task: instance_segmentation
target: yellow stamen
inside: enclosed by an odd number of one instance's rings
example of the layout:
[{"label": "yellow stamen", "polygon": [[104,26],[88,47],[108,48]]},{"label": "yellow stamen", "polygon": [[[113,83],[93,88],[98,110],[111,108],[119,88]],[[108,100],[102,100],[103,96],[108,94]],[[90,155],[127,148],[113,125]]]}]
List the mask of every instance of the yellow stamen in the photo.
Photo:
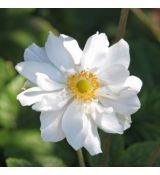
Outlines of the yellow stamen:
[{"label": "yellow stamen", "polygon": [[85,101],[90,100],[96,97],[97,96],[96,91],[99,87],[100,86],[96,76],[93,73],[85,71],[80,71],[82,72],[78,73],[72,75],[68,77],[68,87],[71,92],[74,96],[75,98],[80,99]]}]

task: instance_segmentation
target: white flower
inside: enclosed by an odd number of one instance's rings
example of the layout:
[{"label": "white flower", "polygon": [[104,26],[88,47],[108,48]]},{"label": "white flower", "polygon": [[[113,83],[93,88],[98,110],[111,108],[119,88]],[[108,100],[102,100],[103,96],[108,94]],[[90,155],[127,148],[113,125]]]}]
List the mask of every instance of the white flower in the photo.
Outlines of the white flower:
[{"label": "white flower", "polygon": [[41,112],[40,118],[41,122],[41,135],[44,141],[51,141],[56,142],[66,138],[69,144],[76,150],[80,149],[82,147],[86,148],[92,156],[101,152],[101,146],[97,128],[101,128],[104,132],[122,134],[126,129],[130,127],[131,121],[131,114],[135,113],[140,107],[140,102],[137,95],[141,88],[142,84],[141,80],[135,76],[130,76],[129,74],[128,67],[130,62],[129,47],[126,41],[122,39],[111,47],[109,47],[108,39],[104,33],[97,33],[88,39],[83,51],[80,49],[76,40],[66,35],[55,36],[50,32],[45,47],[39,47],[35,44],[30,45],[24,52],[24,61],[16,65],[16,70],[30,81],[34,86],[24,91],[17,96],[17,98],[23,106],[27,106],[32,105],[32,109]]}]

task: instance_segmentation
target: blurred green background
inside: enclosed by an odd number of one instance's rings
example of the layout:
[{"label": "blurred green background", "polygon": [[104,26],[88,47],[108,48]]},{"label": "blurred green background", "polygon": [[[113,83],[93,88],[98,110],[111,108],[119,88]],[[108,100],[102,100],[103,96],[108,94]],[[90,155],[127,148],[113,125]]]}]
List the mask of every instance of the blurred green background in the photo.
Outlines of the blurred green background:
[{"label": "blurred green background", "polygon": [[[71,36],[78,40],[83,49],[86,39],[97,31],[106,33],[111,43],[115,40],[120,13],[120,9],[0,9],[0,100],[0,166],[79,166],[75,151],[67,144],[65,140],[57,143],[46,143],[41,141],[39,127],[40,129],[39,113],[32,111],[30,107],[21,107],[19,103],[16,99],[16,95],[21,91],[24,84],[24,78],[17,74],[14,67],[17,63],[23,61],[23,53],[25,48],[30,44],[34,42],[43,47],[49,31],[56,33],[63,33]],[[126,131],[124,135],[105,135],[101,130],[100,133],[102,142],[102,146],[108,153],[108,157],[103,157],[103,154],[92,157],[83,149],[87,166],[160,166],[160,9],[130,9],[125,37],[130,46],[131,62],[130,69],[131,73],[141,78],[144,84],[141,92],[139,95],[142,105],[141,109],[137,113],[132,116],[132,127]]]}]

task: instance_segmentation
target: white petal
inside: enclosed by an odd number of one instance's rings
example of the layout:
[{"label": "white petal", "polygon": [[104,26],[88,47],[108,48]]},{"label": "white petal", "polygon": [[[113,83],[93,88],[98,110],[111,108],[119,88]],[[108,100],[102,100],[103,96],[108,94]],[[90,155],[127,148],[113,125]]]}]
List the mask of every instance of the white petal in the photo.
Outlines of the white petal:
[{"label": "white petal", "polygon": [[56,142],[61,140],[65,138],[64,134],[61,127],[61,119],[62,121],[63,110],[59,110],[61,111],[56,111],[42,112],[40,116],[41,126],[41,136],[44,141],[51,141]]},{"label": "white petal", "polygon": [[100,100],[101,102],[104,106],[109,107],[107,106],[113,107],[114,110],[118,113],[123,114],[127,114],[129,115],[135,113],[140,107],[140,102],[137,96],[136,92],[127,90],[124,90],[124,91],[119,94],[121,95],[114,96],[112,99],[112,96],[100,97]]},{"label": "white petal", "polygon": [[111,89],[110,89],[108,85],[104,86],[100,86],[102,87],[98,88],[96,92],[98,96],[108,97],[109,96],[114,93],[112,91]]},{"label": "white petal", "polygon": [[[57,83],[64,83],[65,81],[64,77],[61,72],[60,73],[57,69],[50,65],[46,63],[36,62],[30,61],[26,61],[28,62],[22,62],[16,65],[16,67],[15,67],[18,72],[29,80],[33,83],[41,86],[41,82],[39,85],[38,83],[40,82],[38,78],[38,82],[37,79],[38,76],[40,78],[41,77],[37,75],[42,75],[43,73],[42,80],[44,83],[48,83],[50,78],[50,83],[51,82],[55,81]],[[43,78],[45,77],[43,76],[47,77],[48,80],[47,80]],[[44,80],[48,81],[48,82],[46,82]],[[43,88],[45,86],[44,84]],[[57,89],[56,86],[55,89]]]},{"label": "white petal", "polygon": [[63,41],[63,45],[65,48],[71,55],[75,63],[75,64],[79,64],[80,63],[80,59],[82,55],[82,51],[79,46],[77,41],[75,39],[65,35],[60,35],[61,38],[62,36]]},{"label": "white petal", "polygon": [[81,105],[80,105],[78,101],[73,101],[68,107],[64,113],[62,120],[62,127],[63,131],[65,134],[67,140],[70,145],[76,150],[80,149],[83,145],[88,132],[88,126],[87,117],[86,117]]},{"label": "white petal", "polygon": [[47,91],[52,91],[61,89],[65,87],[65,84],[59,83],[50,79],[46,74],[38,73],[36,73],[37,79],[37,81],[36,79],[38,85],[43,89]]},{"label": "white petal", "polygon": [[44,47],[40,47],[33,43],[34,44],[32,44],[27,48],[25,49],[24,56],[24,60],[27,61],[34,61],[43,62],[50,63],[50,62],[46,54]]},{"label": "white petal", "polygon": [[116,65],[113,65],[105,69],[101,69],[101,70],[98,74],[97,76],[108,84],[118,84],[122,83],[126,80],[129,75],[129,71],[122,65],[114,64]]},{"label": "white petal", "polygon": [[141,90],[142,84],[142,82],[138,77],[134,76],[129,76],[126,80],[124,84],[124,88],[126,88],[126,87],[130,89],[131,90],[138,92],[137,93]]},{"label": "white petal", "polygon": [[106,58],[106,53],[107,55],[109,43],[106,35],[103,33],[100,34],[96,33],[88,39],[84,48],[84,51],[81,60],[81,65],[82,69],[94,69],[92,68],[98,67],[102,65]]},{"label": "white petal", "polygon": [[20,93],[17,97],[17,98],[20,102],[22,106],[28,106],[40,101],[41,101],[42,97],[44,96],[45,92],[43,91],[38,87],[32,87],[34,88],[30,88]]},{"label": "white petal", "polygon": [[129,115],[123,115],[116,113],[118,120],[123,127],[123,131],[124,130],[128,129],[131,125],[132,120],[131,122],[131,116]]},{"label": "white petal", "polygon": [[106,61],[106,65],[120,64],[127,68],[128,69],[130,62],[129,46],[127,42],[125,40],[121,39],[120,41],[113,45],[114,46],[109,47],[108,54]]},{"label": "white petal", "polygon": [[115,133],[122,134],[123,132],[123,124],[122,126],[118,119],[113,109],[113,108],[110,107],[106,108],[103,106],[99,104],[98,103],[95,107],[95,109],[96,115],[94,117],[92,116],[94,120],[98,127],[105,131],[105,132],[110,133]]},{"label": "white petal", "polygon": [[75,67],[75,66],[72,56],[64,46],[64,41],[63,37],[58,37],[54,35],[50,32],[48,38],[48,39],[45,45],[45,48],[47,55],[52,63],[60,70],[65,69],[74,69]]},{"label": "white petal", "polygon": [[87,135],[87,136],[84,142],[84,146],[91,155],[95,155],[100,153],[102,152],[101,147],[100,139],[98,133],[97,128],[94,123],[90,120],[88,120],[89,129]]},{"label": "white petal", "polygon": [[33,109],[37,111],[50,111],[50,110],[54,111],[62,109],[68,102],[69,101],[71,97],[65,89],[61,90],[57,92],[55,92],[49,93],[43,96],[43,99],[39,102],[33,105],[32,108]]},{"label": "white petal", "polygon": [[135,93],[139,93],[139,90],[140,92],[142,86],[142,82],[138,77],[134,76],[129,76],[125,81],[120,83],[121,84],[116,85],[118,84],[108,84],[106,89],[106,93],[107,92],[109,88],[111,92],[112,90],[112,93],[120,93],[126,90],[130,91],[134,91]]}]

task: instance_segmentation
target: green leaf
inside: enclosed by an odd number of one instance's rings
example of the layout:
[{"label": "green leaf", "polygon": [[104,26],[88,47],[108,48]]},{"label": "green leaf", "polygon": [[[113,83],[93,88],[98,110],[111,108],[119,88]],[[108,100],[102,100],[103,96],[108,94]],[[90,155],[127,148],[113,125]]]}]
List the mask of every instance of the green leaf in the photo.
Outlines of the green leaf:
[{"label": "green leaf", "polygon": [[12,128],[16,126],[16,119],[18,112],[19,104],[17,100],[16,99],[17,94],[19,93],[24,83],[24,78],[18,75],[10,81],[7,85],[3,87],[3,91],[0,91],[0,125],[3,126],[7,128]]},{"label": "green leaf", "polygon": [[[160,142],[149,142],[149,141],[147,142],[137,143],[130,146],[123,155],[120,160],[120,162],[119,166],[139,167],[144,166],[152,166],[156,161],[156,159],[160,158],[160,155],[156,153],[157,147],[159,147],[160,146]],[[157,157],[152,157],[155,155]]]},{"label": "green leaf", "polygon": [[53,156],[54,155],[59,158],[60,158],[64,161],[67,166],[71,166],[71,167],[75,166],[79,166],[78,162],[77,157],[76,151],[70,146],[66,140],[64,140],[62,141],[54,144]]},{"label": "green leaf", "polygon": [[32,13],[32,11],[33,13],[35,9],[33,8],[25,8],[19,9],[21,8],[17,9],[15,9],[9,8],[11,9],[7,9],[7,12],[8,16],[17,16],[18,17],[24,15],[28,15]]},{"label": "green leaf", "polygon": [[31,44],[32,42],[36,40],[34,36],[27,32],[19,30],[15,30],[17,31],[11,31],[13,32],[9,33],[9,36],[12,41],[13,42],[22,47],[26,47],[26,46]]},{"label": "green leaf", "polygon": [[7,166],[10,167],[30,167],[33,165],[27,160],[23,159],[11,158],[7,158],[6,161]]},{"label": "green leaf", "polygon": [[11,62],[3,61],[1,58],[0,63],[0,67],[1,71],[0,78],[0,126],[2,126],[8,128],[12,128],[16,126],[16,119],[18,111],[19,105],[18,101],[16,99],[17,94],[20,92],[24,83],[24,78],[21,76],[17,76],[12,63]]},{"label": "green leaf", "polygon": [[16,157],[16,158],[29,160],[33,165],[42,166],[73,166],[77,165],[77,161],[75,155],[75,151],[73,151],[69,145],[63,141],[63,142],[56,143],[48,142],[43,142],[40,136],[40,131],[29,129],[31,130],[20,130],[13,132],[9,132],[11,131],[4,130],[0,132],[0,145],[4,147],[5,149],[5,157]]},{"label": "green leaf", "polygon": [[146,88],[142,91],[140,100],[141,102],[141,107],[138,112],[133,115],[132,116],[132,123],[131,128],[128,129],[125,133],[126,133],[125,136],[126,143],[127,145],[132,144],[135,142],[140,142],[143,140],[151,140],[149,141],[159,140],[160,129],[159,128],[160,122],[159,113],[160,105],[159,101],[160,97],[160,89],[156,87],[152,89],[146,89]]},{"label": "green leaf", "polygon": [[52,26],[50,22],[41,17],[36,15],[31,15],[35,13],[36,9],[25,9],[19,10],[21,9],[12,10],[14,9],[8,10],[8,9],[4,11],[4,16],[1,17],[1,14],[0,17],[0,22],[3,23],[3,28],[1,31],[0,39],[1,51],[1,55],[2,57],[11,59],[15,64],[21,61],[23,57],[24,49],[33,42],[39,45],[44,45],[44,41],[45,42],[48,35],[48,32],[51,31],[56,34],[58,34],[58,30],[54,27]]},{"label": "green leaf", "polygon": [[[33,18],[29,21],[31,26],[34,28],[32,29],[39,31],[41,34],[41,38],[44,38],[44,41],[47,39],[43,37],[46,37],[46,33],[48,35],[49,30],[50,31],[54,33],[56,35],[60,34],[59,33],[58,30],[54,27],[46,20],[42,18],[38,17],[35,17]],[[44,34],[45,32],[45,35],[42,34]]]},{"label": "green leaf", "polygon": [[102,163],[102,158],[103,154],[102,153],[97,155],[91,156],[85,149],[84,151],[87,156],[87,161],[89,165],[87,166],[96,167],[100,167]]},{"label": "green leaf", "polygon": [[154,85],[159,85],[159,69],[160,61],[158,58],[160,57],[159,46],[159,45],[154,42],[151,41],[146,39],[147,38],[141,38],[139,39],[134,41],[130,43],[130,47],[132,62],[130,68],[132,74],[132,71],[134,75],[138,75],[143,81],[143,82],[145,85],[145,87],[149,87],[153,88],[156,86]]},{"label": "green leaf", "polygon": [[45,167],[66,167],[67,166],[65,162],[61,158],[54,156],[54,154],[50,156],[46,155],[42,156],[35,156],[35,157],[39,164]]},{"label": "green leaf", "polygon": [[156,121],[158,122],[151,122],[153,123],[148,122],[144,122],[143,125],[143,129],[140,129],[140,126],[142,125],[138,124],[136,125],[137,131],[141,137],[142,138],[146,140],[156,140],[154,141],[160,140],[160,131],[159,127],[160,125],[160,121]]},{"label": "green leaf", "polygon": [[122,155],[123,155],[125,150],[124,149],[124,139],[122,135],[112,135],[110,140],[109,159],[109,166],[118,166],[119,164],[120,159]]},{"label": "green leaf", "polygon": [[3,86],[5,86],[16,74],[16,73],[11,62],[7,61],[4,61],[1,57],[0,59],[0,73],[1,71],[0,76],[0,90],[3,90]]},{"label": "green leaf", "polygon": [[[125,150],[124,149],[124,141],[123,136],[119,135],[113,135],[109,134],[107,135],[101,131],[100,132],[102,144],[101,145],[103,153],[94,156],[88,155],[90,154],[86,152],[88,161],[89,162],[89,166],[106,166],[104,165],[113,166],[118,166],[120,157],[122,156]],[[109,148],[107,157],[104,157],[106,147],[108,150]],[[106,135],[108,140],[106,142],[108,143],[104,143]],[[109,145],[104,145],[107,144]],[[103,162],[106,161],[108,162]]]}]

